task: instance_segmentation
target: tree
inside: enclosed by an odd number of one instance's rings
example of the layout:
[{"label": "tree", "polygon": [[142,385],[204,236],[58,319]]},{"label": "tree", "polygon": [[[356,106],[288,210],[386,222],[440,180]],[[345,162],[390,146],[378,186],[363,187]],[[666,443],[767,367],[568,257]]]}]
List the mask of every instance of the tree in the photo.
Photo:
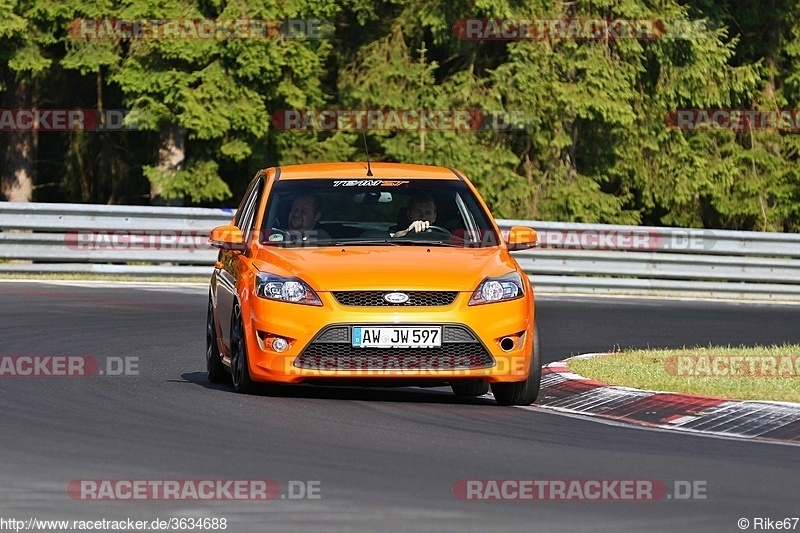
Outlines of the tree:
[{"label": "tree", "polygon": [[[48,29],[59,10],[58,4],[25,0],[1,0],[0,5],[0,90],[4,91],[3,107],[7,109],[33,109],[38,107],[37,86],[51,65],[51,60],[43,55],[43,48],[55,40]],[[4,157],[0,179],[0,191],[7,201],[31,201],[34,185],[37,134],[35,130],[22,131],[11,131],[6,133]]]},{"label": "tree", "polygon": [[[242,163],[253,154],[253,147],[266,138],[269,126],[268,104],[283,102],[299,106],[310,100],[319,99],[319,80],[328,46],[322,41],[286,39],[183,39],[135,40],[128,44],[120,69],[111,79],[122,88],[131,110],[127,120],[143,129],[158,132],[160,139],[156,164],[146,166],[143,171],[152,184],[152,198],[176,199],[186,197],[195,202],[222,199],[231,195],[230,188],[219,174],[220,163]],[[120,16],[131,19],[176,19],[209,18],[222,20],[249,19],[276,21],[289,17],[323,16],[336,10],[331,2],[323,2],[301,9],[277,7],[270,2],[215,4],[185,1],[165,4],[156,0],[136,0],[119,11]]]}]

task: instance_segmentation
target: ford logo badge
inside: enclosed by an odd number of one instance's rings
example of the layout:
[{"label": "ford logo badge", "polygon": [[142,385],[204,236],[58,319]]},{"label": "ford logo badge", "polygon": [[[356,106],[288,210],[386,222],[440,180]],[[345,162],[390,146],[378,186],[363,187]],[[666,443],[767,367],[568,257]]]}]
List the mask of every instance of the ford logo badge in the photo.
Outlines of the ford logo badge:
[{"label": "ford logo badge", "polygon": [[392,292],[384,295],[384,300],[389,303],[396,304],[401,304],[405,303],[409,300],[409,296],[407,294],[399,292]]}]

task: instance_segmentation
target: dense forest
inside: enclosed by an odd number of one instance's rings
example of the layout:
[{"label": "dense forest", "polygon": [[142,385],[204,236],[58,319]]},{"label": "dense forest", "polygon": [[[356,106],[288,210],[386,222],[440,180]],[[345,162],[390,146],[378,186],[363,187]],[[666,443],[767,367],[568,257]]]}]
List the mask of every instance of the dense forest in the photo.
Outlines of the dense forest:
[{"label": "dense forest", "polygon": [[[257,170],[272,165],[364,159],[364,141],[358,127],[287,129],[279,117],[287,110],[469,111],[488,118],[480,128],[370,128],[364,133],[373,160],[444,165],[461,169],[473,180],[498,217],[511,218],[797,232],[800,227],[800,123],[765,126],[677,128],[672,116],[685,110],[791,111],[800,108],[800,0],[707,0],[277,0],[0,0],[0,156],[3,200],[28,201],[232,206]],[[465,30],[486,19],[524,22],[565,20],[656,21],[656,28],[688,28],[692,31],[631,35],[603,32],[600,39],[563,31],[510,35],[487,32],[465,35]],[[72,130],[51,131],[56,114],[40,116],[45,110],[86,110],[95,122]],[[37,110],[45,127],[20,128],[20,110]],[[218,24],[206,37],[197,34],[200,20]],[[225,21],[263,22],[242,32]]]}]

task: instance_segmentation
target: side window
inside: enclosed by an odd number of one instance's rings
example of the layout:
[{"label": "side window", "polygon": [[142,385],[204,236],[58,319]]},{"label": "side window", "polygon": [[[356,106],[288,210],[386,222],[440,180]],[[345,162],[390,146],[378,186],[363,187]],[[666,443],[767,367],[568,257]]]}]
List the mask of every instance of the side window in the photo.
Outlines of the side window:
[{"label": "side window", "polygon": [[264,182],[263,176],[260,176],[253,181],[250,187],[241,207],[236,216],[235,225],[241,229],[247,242],[249,239],[256,210],[260,203]]},{"label": "side window", "polygon": [[254,179],[249,185],[237,209],[236,213],[234,217],[233,224],[241,229],[241,222],[247,206],[251,200],[252,193],[254,189],[256,184],[260,180]]}]

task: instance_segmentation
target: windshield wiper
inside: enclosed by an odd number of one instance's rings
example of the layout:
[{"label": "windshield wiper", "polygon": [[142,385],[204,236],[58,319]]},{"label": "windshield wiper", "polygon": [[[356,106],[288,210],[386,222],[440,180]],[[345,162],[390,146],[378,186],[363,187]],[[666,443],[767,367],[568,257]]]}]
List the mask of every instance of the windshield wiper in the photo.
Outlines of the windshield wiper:
[{"label": "windshield wiper", "polygon": [[436,246],[455,247],[461,247],[460,245],[454,244],[448,241],[436,240],[412,239],[402,237],[393,241],[393,242],[399,244],[422,245]]},{"label": "windshield wiper", "polygon": [[433,246],[456,247],[461,247],[461,245],[451,243],[447,241],[437,240],[411,239],[404,237],[391,239],[379,239],[342,241],[342,240],[329,243],[324,243],[336,246],[357,245],[388,245],[392,246],[411,245],[424,245]]},{"label": "windshield wiper", "polygon": [[395,246],[398,244],[397,241],[388,239],[370,239],[368,240],[353,240],[341,241],[343,240],[332,242],[331,244],[336,246],[355,245],[388,245]]}]

